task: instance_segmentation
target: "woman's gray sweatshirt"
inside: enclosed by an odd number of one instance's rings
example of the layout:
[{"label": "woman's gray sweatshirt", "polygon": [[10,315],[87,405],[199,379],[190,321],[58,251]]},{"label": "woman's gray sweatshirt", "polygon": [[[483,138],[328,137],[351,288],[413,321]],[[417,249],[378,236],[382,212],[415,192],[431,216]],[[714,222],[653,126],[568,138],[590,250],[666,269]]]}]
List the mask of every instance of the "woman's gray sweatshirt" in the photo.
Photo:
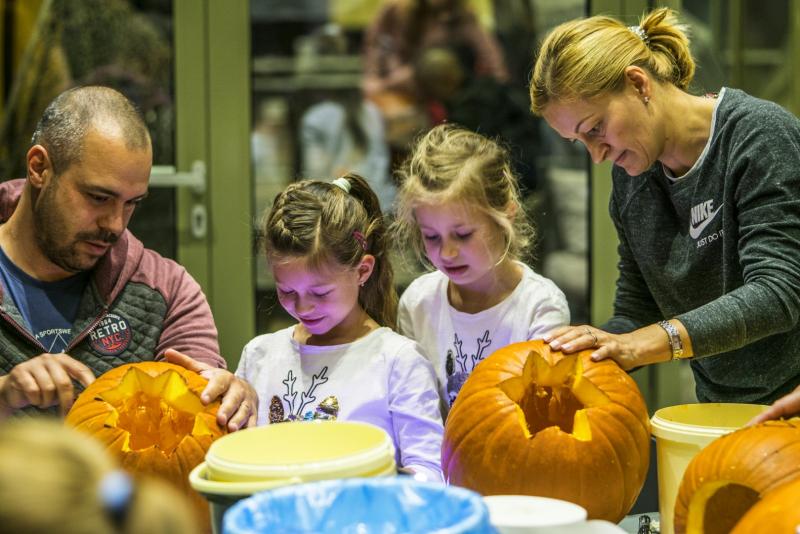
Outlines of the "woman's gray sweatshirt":
[{"label": "woman's gray sweatshirt", "polygon": [[629,177],[622,168],[614,167],[610,213],[619,234],[619,272],[613,317],[605,326],[611,332],[627,332],[665,318],[678,318],[689,332],[695,356],[691,363],[696,381],[696,391],[699,401],[770,403],[800,384],[800,142],[800,120],[778,105],[749,96],[741,91],[726,87],[718,97],[710,139],[698,161],[687,174],[675,181],[667,177],[660,162],[639,176]]}]

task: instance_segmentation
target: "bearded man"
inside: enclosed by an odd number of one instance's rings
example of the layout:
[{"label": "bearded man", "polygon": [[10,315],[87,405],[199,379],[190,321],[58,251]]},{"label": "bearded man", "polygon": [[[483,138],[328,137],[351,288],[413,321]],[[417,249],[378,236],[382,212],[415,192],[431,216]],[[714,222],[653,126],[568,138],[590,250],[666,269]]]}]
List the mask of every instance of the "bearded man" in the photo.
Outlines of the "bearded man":
[{"label": "bearded man", "polygon": [[104,372],[119,365],[151,359],[164,359],[196,371],[210,379],[203,396],[205,403],[223,397],[217,419],[232,430],[254,423],[258,400],[251,386],[224,369],[211,310],[199,285],[180,265],[148,249],[126,229],[138,204],[146,197],[152,162],[151,137],[139,112],[125,96],[107,87],[76,87],[61,94],[47,107],[37,126],[26,157],[28,178],[0,183],[0,412],[0,416],[17,412],[68,411],[77,391]]}]

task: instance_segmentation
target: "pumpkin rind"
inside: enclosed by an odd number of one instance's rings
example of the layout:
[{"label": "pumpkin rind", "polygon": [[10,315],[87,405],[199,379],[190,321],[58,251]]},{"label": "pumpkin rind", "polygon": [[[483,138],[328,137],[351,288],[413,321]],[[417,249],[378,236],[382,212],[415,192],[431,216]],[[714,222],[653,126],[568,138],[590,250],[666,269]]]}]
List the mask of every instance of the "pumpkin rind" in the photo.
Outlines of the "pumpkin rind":
[{"label": "pumpkin rind", "polygon": [[[692,459],[685,471],[677,495],[674,514],[674,529],[676,534],[681,534],[694,529],[700,519],[691,517],[705,504],[695,499],[703,500],[709,492],[705,487],[724,484],[743,486],[754,491],[762,498],[775,489],[800,477],[800,418],[786,421],[771,421],[751,427],[741,429],[714,440]],[[738,518],[725,518],[735,522]]]},{"label": "pumpkin rind", "polygon": [[[523,494],[543,496],[572,501],[586,508],[590,517],[618,522],[627,514],[642,488],[649,464],[650,438],[649,418],[644,401],[634,381],[613,361],[592,362],[590,358],[591,350],[568,356],[551,350],[547,344],[537,340],[510,345],[495,352],[475,368],[461,390],[446,421],[443,449],[442,467],[450,483],[470,488],[485,495],[506,494]],[[581,402],[584,407],[575,418],[565,417],[570,433],[552,425],[532,434],[522,409],[512,397],[519,397],[520,388],[531,388],[536,378],[552,372],[553,376],[569,372],[564,392],[550,388],[549,407],[558,410],[563,399],[577,391],[592,403]],[[527,389],[529,402],[533,390]]]},{"label": "pumpkin rind", "polygon": [[[188,473],[204,460],[206,451],[213,441],[227,432],[225,428],[218,425],[216,419],[219,401],[203,406],[199,397],[209,381],[198,374],[177,365],[164,362],[140,362],[120,366],[101,375],[80,394],[66,417],[66,423],[95,437],[117,458],[122,467],[132,473],[153,475],[169,481],[193,499],[202,512],[201,519],[208,520],[207,502],[189,486]],[[185,427],[190,429],[181,440],[167,427],[163,433],[169,434],[170,442],[162,449],[156,444],[136,449],[131,447],[131,432],[117,426],[124,417],[122,403],[131,398],[130,391],[141,391],[140,383],[153,387],[156,394],[159,387],[164,391],[164,399],[151,399],[151,403],[158,401],[175,408],[167,413],[186,419]],[[143,413],[130,416],[147,419],[152,414]],[[160,427],[172,421],[152,421]]]}]

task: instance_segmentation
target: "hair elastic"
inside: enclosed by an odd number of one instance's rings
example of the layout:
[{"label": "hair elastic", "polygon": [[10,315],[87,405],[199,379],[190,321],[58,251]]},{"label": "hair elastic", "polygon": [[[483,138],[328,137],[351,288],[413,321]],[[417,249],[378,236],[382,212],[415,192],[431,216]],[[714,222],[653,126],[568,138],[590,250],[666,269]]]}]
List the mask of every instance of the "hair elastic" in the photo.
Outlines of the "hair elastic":
[{"label": "hair elastic", "polygon": [[637,36],[647,45],[649,44],[649,38],[645,30],[639,25],[629,26],[628,29]]},{"label": "hair elastic", "polygon": [[360,244],[361,248],[365,251],[367,250],[367,243],[366,239],[364,235],[361,231],[357,230],[355,230],[352,234],[355,240]]},{"label": "hair elastic", "polygon": [[351,184],[345,177],[340,177],[330,182],[334,185],[342,189],[346,193],[350,194]]},{"label": "hair elastic", "polygon": [[98,495],[105,511],[115,525],[121,525],[125,521],[134,488],[133,483],[129,475],[125,472],[121,470],[113,470],[105,475],[100,481],[98,487]]}]

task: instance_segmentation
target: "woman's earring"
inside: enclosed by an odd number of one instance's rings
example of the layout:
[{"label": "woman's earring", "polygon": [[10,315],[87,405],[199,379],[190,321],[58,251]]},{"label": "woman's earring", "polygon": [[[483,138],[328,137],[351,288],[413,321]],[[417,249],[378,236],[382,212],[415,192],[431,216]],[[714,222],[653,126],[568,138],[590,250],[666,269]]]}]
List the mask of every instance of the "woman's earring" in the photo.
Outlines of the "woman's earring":
[{"label": "woman's earring", "polygon": [[644,95],[643,100],[646,106],[648,104],[650,100],[649,96],[645,96]]}]

